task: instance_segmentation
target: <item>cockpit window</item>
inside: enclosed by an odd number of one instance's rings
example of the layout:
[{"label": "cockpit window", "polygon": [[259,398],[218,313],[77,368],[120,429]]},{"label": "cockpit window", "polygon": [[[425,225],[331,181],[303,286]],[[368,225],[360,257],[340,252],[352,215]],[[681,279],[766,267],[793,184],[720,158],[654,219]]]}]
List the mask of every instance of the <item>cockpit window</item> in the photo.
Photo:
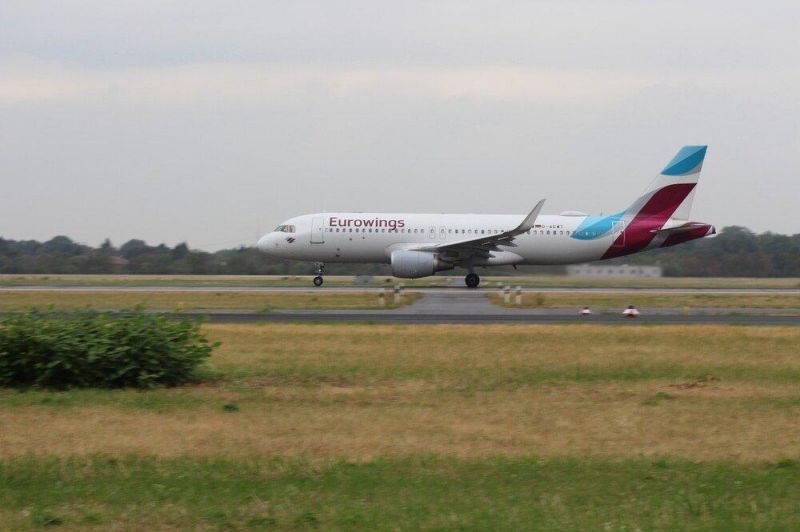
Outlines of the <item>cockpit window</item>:
[{"label": "cockpit window", "polygon": [[275,230],[275,232],[294,233],[296,232],[295,227],[294,225],[279,225]]}]

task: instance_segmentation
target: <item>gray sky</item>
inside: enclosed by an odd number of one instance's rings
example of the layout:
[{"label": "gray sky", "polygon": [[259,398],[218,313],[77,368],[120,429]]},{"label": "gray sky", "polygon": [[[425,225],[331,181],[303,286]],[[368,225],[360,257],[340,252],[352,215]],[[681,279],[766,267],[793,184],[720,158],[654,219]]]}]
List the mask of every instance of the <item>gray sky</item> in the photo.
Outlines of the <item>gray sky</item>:
[{"label": "gray sky", "polygon": [[683,144],[710,144],[692,218],[721,225],[739,224],[758,231],[800,233],[800,3],[716,1],[375,2],[277,2],[4,0],[0,5],[0,236],[18,239],[47,239],[59,233],[93,245],[108,237],[118,245],[131,238],[210,249],[248,244],[289,216],[322,210],[525,213],[542,197],[547,197],[546,214],[572,209],[596,213],[625,208]]}]

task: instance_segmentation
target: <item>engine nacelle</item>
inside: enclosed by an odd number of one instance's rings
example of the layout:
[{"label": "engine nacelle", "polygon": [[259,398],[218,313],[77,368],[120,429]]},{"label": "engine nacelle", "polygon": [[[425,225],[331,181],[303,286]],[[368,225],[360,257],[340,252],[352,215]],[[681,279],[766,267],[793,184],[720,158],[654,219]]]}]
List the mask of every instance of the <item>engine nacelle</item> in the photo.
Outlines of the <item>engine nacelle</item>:
[{"label": "engine nacelle", "polygon": [[392,273],[395,277],[404,278],[418,278],[432,275],[437,271],[455,268],[452,264],[441,261],[431,252],[408,250],[396,250],[391,253],[391,261]]}]

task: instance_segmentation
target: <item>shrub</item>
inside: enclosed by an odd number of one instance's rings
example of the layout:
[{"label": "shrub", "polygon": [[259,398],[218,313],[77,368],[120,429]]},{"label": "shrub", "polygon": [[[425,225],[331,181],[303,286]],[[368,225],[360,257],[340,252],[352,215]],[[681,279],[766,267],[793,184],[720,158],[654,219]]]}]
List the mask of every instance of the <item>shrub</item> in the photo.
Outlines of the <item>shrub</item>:
[{"label": "shrub", "polygon": [[174,321],[165,316],[147,313],[140,307],[127,314],[118,316],[86,310],[64,313],[34,309],[22,314],[11,315],[0,321],[0,386],[28,387],[35,386],[54,388],[87,387],[119,388],[124,387],[149,388],[162,385],[172,386],[184,383],[191,378],[195,370],[210,354],[214,347],[200,331],[200,321]]}]

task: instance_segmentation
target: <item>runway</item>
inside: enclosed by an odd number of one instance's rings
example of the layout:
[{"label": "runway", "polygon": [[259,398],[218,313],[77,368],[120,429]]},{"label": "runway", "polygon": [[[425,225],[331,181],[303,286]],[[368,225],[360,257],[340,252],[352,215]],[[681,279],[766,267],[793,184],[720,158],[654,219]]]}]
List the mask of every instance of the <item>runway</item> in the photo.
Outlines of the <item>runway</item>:
[{"label": "runway", "polygon": [[[393,310],[303,310],[274,309],[268,312],[237,310],[199,310],[171,314],[178,319],[202,316],[215,323],[302,322],[313,323],[356,322],[410,324],[546,324],[562,323],[579,324],[585,323],[606,324],[724,324],[800,326],[800,318],[798,309],[740,308],[694,308],[688,309],[656,307],[650,308],[640,307],[641,316],[634,319],[622,318],[622,309],[596,308],[591,316],[578,316],[578,308],[508,308],[492,304],[486,296],[490,293],[497,293],[497,288],[470,289],[437,287],[431,288],[416,287],[407,291],[423,294],[421,298],[411,305]],[[18,291],[55,292],[171,292],[296,293],[357,293],[366,291],[376,293],[382,289],[374,287],[334,287],[316,288],[290,287],[250,287],[102,286],[70,286],[54,287],[30,286],[26,287],[0,287],[0,293]],[[580,289],[551,288],[547,289],[522,289],[528,293],[618,294],[693,294],[704,293],[720,295],[763,294],[797,294],[800,290],[740,289]]]},{"label": "runway", "polygon": [[665,308],[640,308],[640,318],[622,318],[622,310],[600,309],[590,316],[579,316],[576,309],[519,309],[500,307],[493,304],[485,297],[485,292],[469,290],[439,292],[424,292],[423,297],[411,305],[394,310],[275,310],[266,313],[246,312],[220,312],[204,313],[212,322],[225,323],[248,322],[357,322],[411,324],[551,324],[555,323],[638,324],[732,324],[755,325],[800,325],[800,316],[785,316],[775,309],[751,309],[749,314],[736,309],[693,309],[694,314],[686,315],[683,309]]},{"label": "runway", "polygon": [[[30,285],[0,286],[0,292],[107,292],[207,292],[256,293],[354,293],[392,291],[394,286],[381,287],[373,286],[348,286],[300,287],[268,286],[264,287],[252,286],[163,286],[115,285],[111,286],[83,285],[55,286]],[[765,294],[788,295],[800,295],[800,289],[788,288],[751,288],[745,289],[721,288],[552,288],[521,287],[521,292],[527,293],[617,294],[643,294],[686,295],[700,294],[715,295],[752,295]],[[419,286],[404,287],[405,291],[429,294],[455,294],[462,293],[477,294],[498,293],[502,288],[489,286],[470,289],[461,286],[455,287],[437,286],[433,287]]]}]

